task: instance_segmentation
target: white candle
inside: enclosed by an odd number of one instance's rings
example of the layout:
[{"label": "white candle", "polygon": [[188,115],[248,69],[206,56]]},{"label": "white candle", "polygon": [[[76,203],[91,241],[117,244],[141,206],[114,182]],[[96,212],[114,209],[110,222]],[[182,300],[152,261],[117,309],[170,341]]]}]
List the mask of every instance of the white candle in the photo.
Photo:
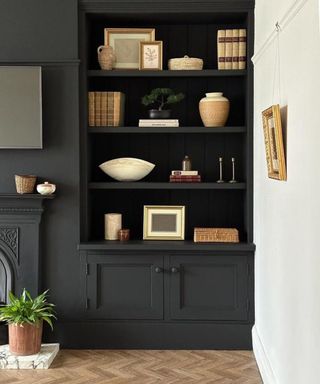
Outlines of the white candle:
[{"label": "white candle", "polygon": [[109,214],[105,214],[105,240],[118,240],[119,238],[119,231],[122,227],[122,215],[118,213],[107,213]]}]

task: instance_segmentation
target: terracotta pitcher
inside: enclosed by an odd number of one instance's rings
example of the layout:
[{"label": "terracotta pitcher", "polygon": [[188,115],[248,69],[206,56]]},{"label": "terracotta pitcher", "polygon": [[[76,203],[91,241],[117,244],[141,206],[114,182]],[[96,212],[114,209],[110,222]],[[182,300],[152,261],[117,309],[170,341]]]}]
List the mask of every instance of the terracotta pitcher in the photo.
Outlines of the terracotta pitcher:
[{"label": "terracotta pitcher", "polygon": [[98,57],[98,61],[101,68],[101,69],[106,70],[111,70],[113,66],[113,64],[115,60],[115,56],[113,50],[114,49],[110,46],[99,46],[97,49]]}]

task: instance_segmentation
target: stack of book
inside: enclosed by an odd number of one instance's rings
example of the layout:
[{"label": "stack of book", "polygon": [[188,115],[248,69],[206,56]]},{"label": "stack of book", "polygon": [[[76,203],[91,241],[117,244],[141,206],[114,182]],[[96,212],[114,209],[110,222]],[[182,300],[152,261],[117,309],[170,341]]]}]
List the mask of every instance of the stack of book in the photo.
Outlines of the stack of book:
[{"label": "stack of book", "polygon": [[218,69],[225,70],[246,69],[246,29],[228,29],[226,30],[218,30],[217,35],[217,47]]},{"label": "stack of book", "polygon": [[198,174],[198,171],[189,171],[177,170],[173,170],[171,173],[169,180],[171,182],[181,183],[185,182],[189,183],[196,182],[201,182],[201,175]]},{"label": "stack of book", "polygon": [[177,119],[140,119],[139,122],[139,127],[179,127],[179,120]]},{"label": "stack of book", "polygon": [[125,95],[120,92],[88,92],[88,120],[89,126],[120,126],[124,124],[124,115]]}]

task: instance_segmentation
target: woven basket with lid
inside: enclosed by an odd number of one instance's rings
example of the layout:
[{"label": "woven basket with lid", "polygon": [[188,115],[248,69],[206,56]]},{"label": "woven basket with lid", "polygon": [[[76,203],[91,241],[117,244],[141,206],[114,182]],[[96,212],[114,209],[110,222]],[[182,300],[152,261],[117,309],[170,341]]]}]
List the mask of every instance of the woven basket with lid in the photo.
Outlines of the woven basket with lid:
[{"label": "woven basket with lid", "polygon": [[173,58],[169,60],[168,65],[169,70],[202,70],[203,66],[203,60],[199,58],[193,58],[186,55],[182,58]]}]

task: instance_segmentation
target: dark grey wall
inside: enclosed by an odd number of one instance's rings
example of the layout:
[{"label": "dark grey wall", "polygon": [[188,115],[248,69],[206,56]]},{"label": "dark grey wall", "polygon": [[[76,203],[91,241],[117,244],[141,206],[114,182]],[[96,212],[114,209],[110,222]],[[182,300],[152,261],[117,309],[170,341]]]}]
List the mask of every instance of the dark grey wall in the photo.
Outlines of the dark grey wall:
[{"label": "dark grey wall", "polygon": [[79,240],[79,136],[78,77],[77,0],[0,0],[0,65],[6,63],[20,63],[41,65],[43,69],[43,124],[44,150],[0,150],[0,193],[15,191],[14,174],[19,173],[34,174],[39,176],[40,180],[49,180],[57,184],[57,199],[45,202],[46,210],[43,218],[42,233],[42,288],[51,290],[51,298],[57,305],[57,310],[60,318],[75,317],[80,309],[80,282],[79,257],[77,251],[77,244]]}]

